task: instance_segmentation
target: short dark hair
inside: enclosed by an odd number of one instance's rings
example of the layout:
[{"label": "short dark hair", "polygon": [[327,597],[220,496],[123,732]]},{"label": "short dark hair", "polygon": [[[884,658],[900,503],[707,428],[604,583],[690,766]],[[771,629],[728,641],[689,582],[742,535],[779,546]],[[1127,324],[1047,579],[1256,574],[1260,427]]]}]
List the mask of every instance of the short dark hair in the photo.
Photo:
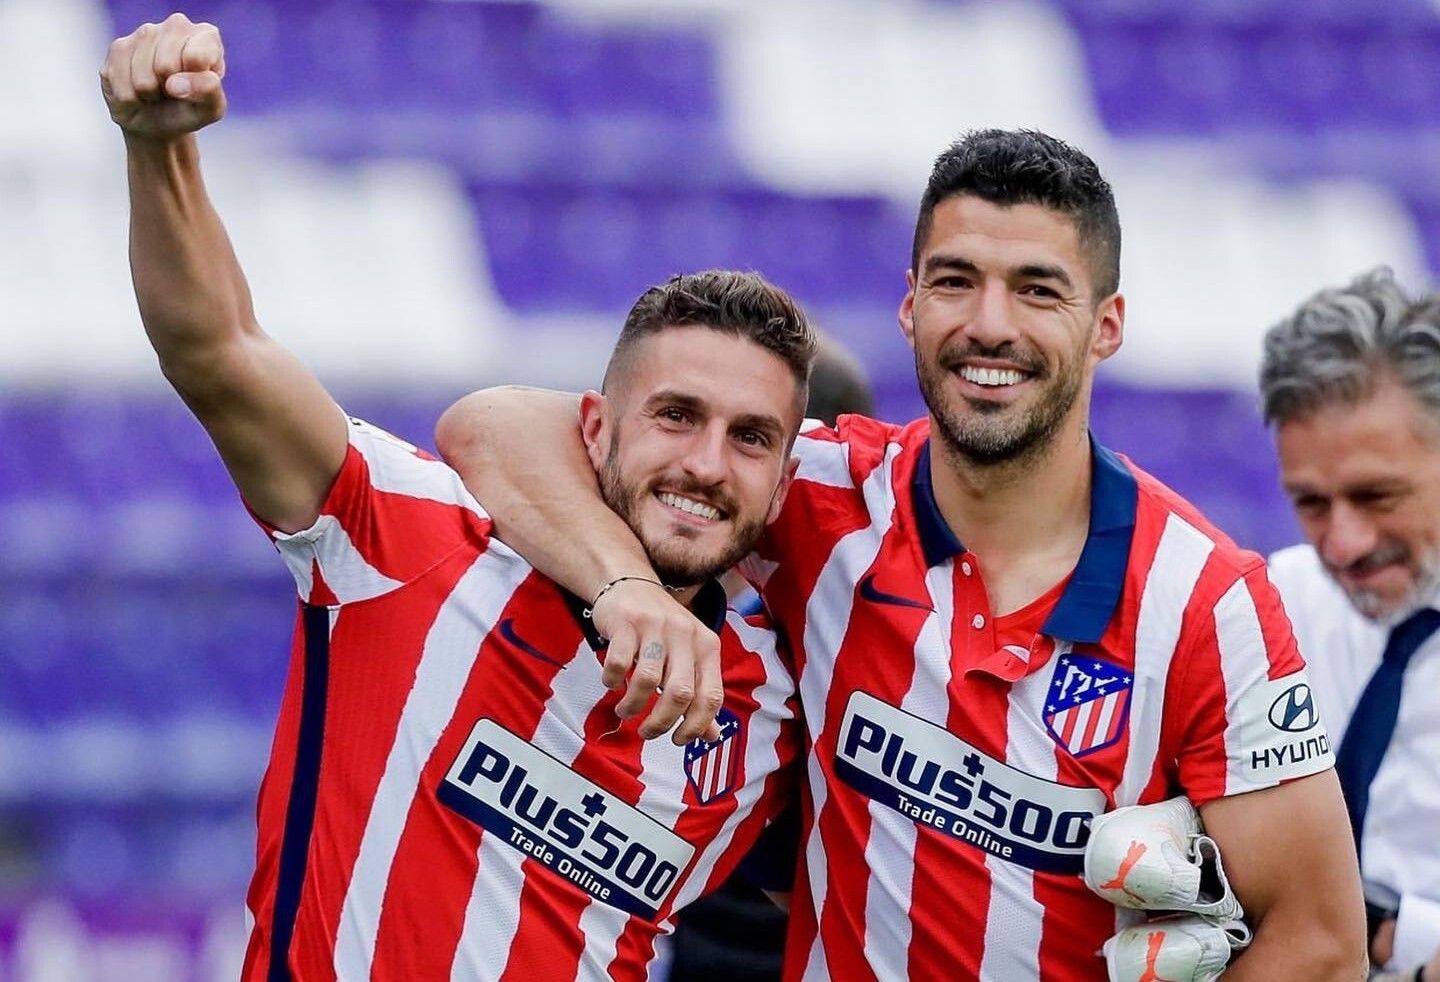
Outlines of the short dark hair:
[{"label": "short dark hair", "polygon": [[1377,267],[1355,279],[1348,287],[1322,290],[1303,303],[1292,315],[1269,329],[1265,336],[1260,381],[1263,417],[1268,424],[1282,424],[1332,405],[1353,405],[1370,398],[1385,381],[1397,381],[1432,414],[1440,418],[1440,294],[1412,299],[1395,280],[1389,268]]},{"label": "short dark hair", "polygon": [[920,205],[912,247],[911,270],[917,270],[921,251],[932,229],[934,209],[943,201],[966,194],[1000,206],[1034,204],[1059,212],[1073,221],[1082,250],[1087,254],[1097,301],[1116,292],[1119,288],[1121,231],[1112,189],[1090,157],[1064,141],[1038,131],[987,129],[967,132],[937,157]]},{"label": "short dark hair", "polygon": [[751,271],[710,270],[674,276],[664,283],[646,290],[634,303],[624,323],[606,371],[602,388],[608,391],[612,381],[638,341],[675,326],[702,326],[750,341],[775,354],[787,365],[796,381],[799,405],[803,406],[808,394],[808,380],[817,345],[816,335],[800,306],[783,290]]}]

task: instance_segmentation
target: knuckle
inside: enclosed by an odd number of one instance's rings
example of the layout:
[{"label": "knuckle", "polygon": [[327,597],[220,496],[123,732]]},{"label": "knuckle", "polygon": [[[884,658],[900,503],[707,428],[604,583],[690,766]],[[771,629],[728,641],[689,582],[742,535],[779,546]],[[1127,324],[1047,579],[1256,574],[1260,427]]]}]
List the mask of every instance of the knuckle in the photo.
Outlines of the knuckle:
[{"label": "knuckle", "polygon": [[681,681],[673,681],[666,687],[665,695],[668,702],[688,706],[694,699],[695,693],[693,684]]},{"label": "knuckle", "polygon": [[722,708],[724,701],[724,696],[723,689],[715,687],[713,688],[708,688],[700,695],[701,705],[703,709],[712,714],[716,713]]}]

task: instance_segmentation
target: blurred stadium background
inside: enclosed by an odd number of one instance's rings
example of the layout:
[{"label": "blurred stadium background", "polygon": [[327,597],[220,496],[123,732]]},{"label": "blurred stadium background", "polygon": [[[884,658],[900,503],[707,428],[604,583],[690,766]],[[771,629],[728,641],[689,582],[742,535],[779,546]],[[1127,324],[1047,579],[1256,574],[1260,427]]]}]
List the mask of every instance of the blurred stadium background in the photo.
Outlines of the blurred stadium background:
[{"label": "blurred stadium background", "polygon": [[[1431,0],[454,0],[197,0],[186,12],[221,25],[229,48],[231,118],[204,137],[212,189],[252,281],[262,323],[300,353],[351,410],[427,446],[437,412],[470,386],[506,380],[578,388],[595,383],[622,313],[643,286],[677,271],[713,266],[756,267],[793,291],[872,371],[882,417],[909,418],[923,411],[895,322],[916,201],[933,154],[960,130],[988,124],[1045,128],[1093,152],[1116,186],[1126,233],[1127,348],[1104,372],[1093,421],[1100,436],[1189,495],[1244,544],[1264,551],[1296,539],[1253,403],[1259,333],[1307,293],[1384,261],[1417,288],[1440,266],[1440,15]],[[242,902],[253,850],[252,804],[281,687],[293,610],[290,581],[262,535],[250,524],[202,432],[163,385],[142,335],[127,278],[122,152],[94,82],[109,37],[171,11],[162,0],[0,0],[0,543],[0,980],[208,982],[234,978],[246,931]]]}]

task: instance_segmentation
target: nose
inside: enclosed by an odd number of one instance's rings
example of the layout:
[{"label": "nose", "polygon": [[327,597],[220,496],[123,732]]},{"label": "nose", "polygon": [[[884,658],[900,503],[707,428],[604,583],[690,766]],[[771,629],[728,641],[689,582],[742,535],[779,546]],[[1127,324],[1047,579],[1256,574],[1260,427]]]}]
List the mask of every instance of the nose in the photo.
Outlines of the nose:
[{"label": "nose", "polygon": [[723,422],[717,421],[712,425],[698,428],[688,446],[681,464],[686,473],[699,483],[707,486],[718,484],[722,481],[725,471],[725,457],[728,447],[728,435]]},{"label": "nose", "polygon": [[994,348],[1017,339],[1011,291],[1008,284],[997,278],[988,278],[978,289],[975,304],[965,332],[969,338],[986,348]]},{"label": "nose", "polygon": [[1317,547],[1323,559],[1331,566],[1343,568],[1374,551],[1378,544],[1378,536],[1373,522],[1359,510],[1342,501],[1333,504],[1322,528]]}]

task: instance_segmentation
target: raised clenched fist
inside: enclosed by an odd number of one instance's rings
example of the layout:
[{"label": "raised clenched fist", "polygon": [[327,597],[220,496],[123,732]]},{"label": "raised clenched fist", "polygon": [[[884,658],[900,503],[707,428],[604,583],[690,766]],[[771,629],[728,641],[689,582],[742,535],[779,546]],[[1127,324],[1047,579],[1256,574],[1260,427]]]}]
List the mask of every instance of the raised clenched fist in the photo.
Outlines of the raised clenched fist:
[{"label": "raised clenched fist", "polygon": [[223,117],[226,103],[222,85],[225,68],[223,44],[217,27],[207,23],[192,23],[184,14],[174,13],[161,24],[144,23],[131,34],[113,41],[100,72],[101,85],[112,119],[129,135],[159,139],[169,139],[197,130]]}]

